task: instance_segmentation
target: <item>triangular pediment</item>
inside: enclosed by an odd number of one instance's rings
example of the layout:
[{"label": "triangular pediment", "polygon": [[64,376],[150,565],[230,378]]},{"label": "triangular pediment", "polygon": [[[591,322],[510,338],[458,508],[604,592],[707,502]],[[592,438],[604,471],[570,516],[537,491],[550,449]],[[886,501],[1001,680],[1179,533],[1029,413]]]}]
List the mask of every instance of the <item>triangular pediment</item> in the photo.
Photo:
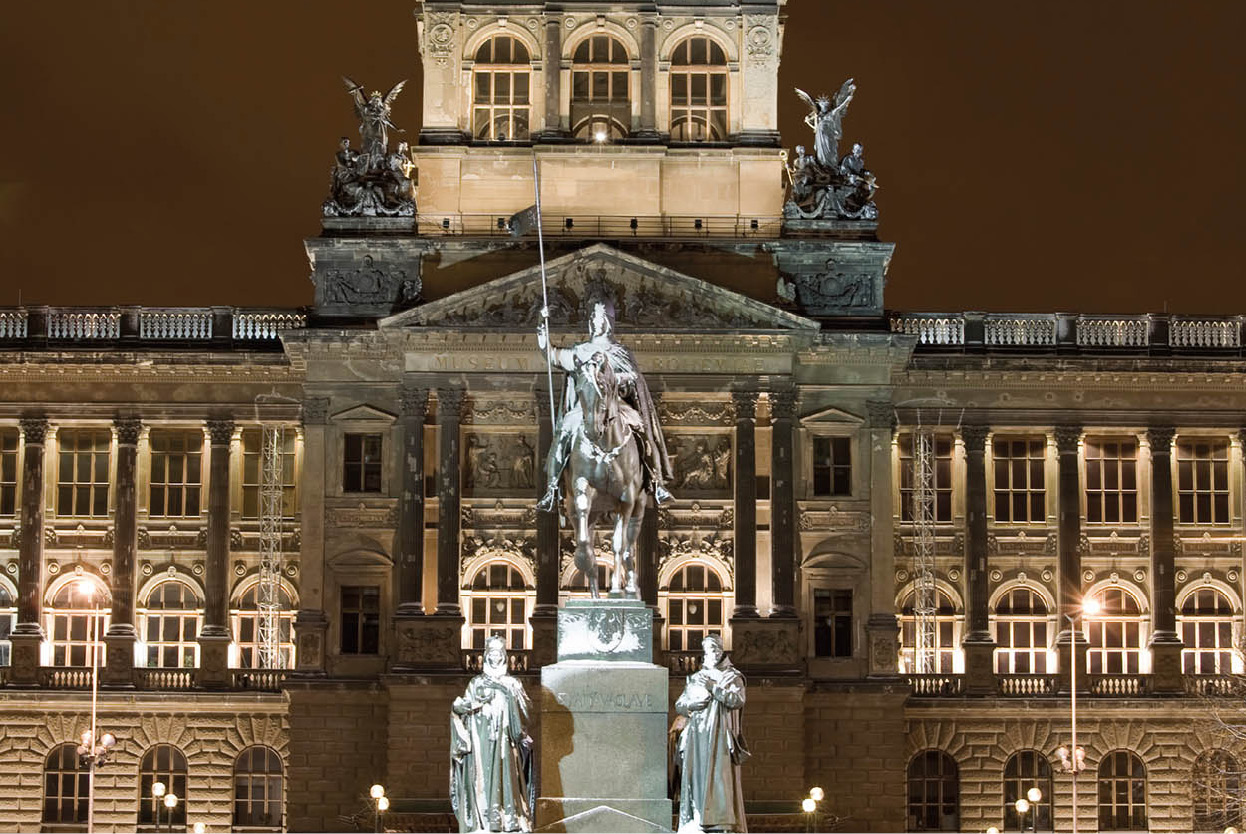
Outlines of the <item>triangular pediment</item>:
[{"label": "triangular pediment", "polygon": [[[604,297],[614,305],[616,326],[626,329],[817,331],[818,323],[600,243],[547,262],[548,301],[551,324],[556,327],[579,327],[588,321],[591,303]],[[507,329],[528,330],[536,327],[543,301],[539,266],[535,266],[381,320],[380,328],[437,327]]]},{"label": "triangular pediment", "polygon": [[369,405],[358,405],[332,415],[331,420],[336,421],[363,421],[393,423],[396,419],[395,415]]},{"label": "triangular pediment", "polygon": [[861,425],[865,422],[862,417],[837,408],[832,407],[801,417],[801,423],[807,427],[814,425]]}]

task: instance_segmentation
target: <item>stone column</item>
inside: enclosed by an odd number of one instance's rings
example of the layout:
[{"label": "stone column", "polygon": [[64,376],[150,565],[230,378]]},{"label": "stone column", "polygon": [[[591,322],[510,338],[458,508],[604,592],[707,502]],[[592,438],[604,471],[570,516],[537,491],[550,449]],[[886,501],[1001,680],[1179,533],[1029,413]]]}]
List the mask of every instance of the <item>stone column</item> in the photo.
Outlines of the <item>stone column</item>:
[{"label": "stone column", "polygon": [[142,425],[137,418],[118,418],[114,423],[118,449],[116,467],[113,566],[111,578],[112,609],[110,626],[104,639],[107,659],[102,674],[102,683],[111,686],[133,686],[134,646],[138,636],[135,627],[135,570],[137,546],[137,445]]},{"label": "stone column", "polygon": [[965,653],[967,691],[971,694],[992,694],[995,690],[993,667],[993,654],[995,645],[990,632],[988,602],[989,589],[988,578],[987,519],[985,445],[990,427],[983,425],[966,425],[960,431],[966,453],[967,534],[965,556],[965,567],[968,622],[963,645]]},{"label": "stone column", "polygon": [[1183,691],[1181,660],[1182,643],[1176,630],[1175,587],[1174,504],[1171,459],[1171,447],[1175,430],[1171,427],[1156,427],[1147,432],[1151,455],[1152,491],[1151,581],[1152,585],[1152,632],[1149,643],[1152,655],[1152,688],[1156,693],[1179,693]]},{"label": "stone column", "polygon": [[403,443],[402,466],[402,486],[399,539],[401,544],[397,616],[423,616],[424,524],[424,429],[428,397],[428,389],[412,386],[403,386],[400,403]]},{"label": "stone column", "polygon": [[556,138],[566,134],[561,125],[561,61],[562,21],[560,16],[550,14],[545,21],[544,58],[544,73],[545,110],[544,123],[538,138]]},{"label": "stone column", "polygon": [[40,624],[42,609],[44,524],[44,447],[48,424],[47,418],[41,416],[22,418],[21,423],[24,450],[23,459],[18,588],[18,621],[10,637],[12,648],[10,676],[13,683],[32,686],[37,684],[40,664],[40,646],[44,636]]},{"label": "stone column", "polygon": [[892,440],[895,427],[895,409],[890,401],[868,401],[866,405],[869,424],[869,452],[871,539],[870,615],[867,623],[869,676],[875,678],[893,678],[898,675],[899,629],[895,609],[895,550],[893,504]]},{"label": "stone column", "polygon": [[[1070,688],[1070,670],[1075,662],[1078,670],[1077,678],[1079,691],[1084,689],[1087,642],[1079,621],[1082,601],[1081,555],[1080,479],[1078,449],[1082,431],[1081,426],[1057,426],[1054,431],[1058,455],[1059,553],[1058,643],[1061,670],[1060,689],[1066,693]],[[1071,630],[1069,620],[1071,616],[1080,626]]]},{"label": "stone column", "polygon": [[[536,533],[536,604],[530,620],[533,636],[532,654],[530,660],[532,666],[543,666],[556,661],[556,619],[558,604],[560,553],[558,513],[537,511],[535,521]],[[546,386],[537,386],[534,391],[538,433],[536,455],[537,465],[534,481],[533,503],[544,495],[547,482],[545,465],[553,438],[550,392]]]},{"label": "stone column", "polygon": [[793,618],[797,615],[794,602],[796,553],[793,444],[796,395],[791,389],[771,392],[770,396],[772,432],[771,549],[773,606],[770,612],[770,617]]},{"label": "stone column", "polygon": [[735,461],[734,508],[735,566],[735,600],[733,618],[754,618],[758,616],[756,604],[756,460],[755,425],[757,391],[743,388],[732,392],[735,414]]},{"label": "stone column", "polygon": [[228,685],[228,646],[231,640],[227,620],[230,535],[229,473],[230,463],[230,447],[235,423],[229,419],[209,419],[207,423],[210,445],[208,510],[205,577],[206,595],[204,621],[198,640],[200,647],[200,665],[198,683],[207,688],[222,688]]},{"label": "stone column", "polygon": [[640,125],[635,138],[655,141],[659,138],[656,127],[657,59],[656,38],[657,18],[649,16],[641,20],[641,38]]},{"label": "stone column", "polygon": [[326,422],[331,400],[321,397],[305,397],[302,404],[302,419],[304,427],[303,463],[299,489],[300,521],[300,590],[301,604],[294,623],[296,640],[295,671],[298,675],[321,676],[325,674],[325,644],[328,622],[324,610],[324,587],[325,565],[324,543],[326,476],[325,447]]}]

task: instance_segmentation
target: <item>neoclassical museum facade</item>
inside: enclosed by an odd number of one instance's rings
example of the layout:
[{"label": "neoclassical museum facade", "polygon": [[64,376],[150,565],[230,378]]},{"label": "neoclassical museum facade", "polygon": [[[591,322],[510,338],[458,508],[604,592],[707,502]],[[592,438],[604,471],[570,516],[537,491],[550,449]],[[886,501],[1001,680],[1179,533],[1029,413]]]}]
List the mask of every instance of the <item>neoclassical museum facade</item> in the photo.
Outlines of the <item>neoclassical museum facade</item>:
[{"label": "neoclassical museum facade", "polygon": [[[918,313],[887,310],[883,294],[893,244],[879,241],[867,174],[848,159],[791,160],[776,128],[784,0],[550,3],[431,1],[416,4],[424,113],[404,171],[414,190],[343,151],[319,235],[305,241],[315,297],[303,308],[0,308],[0,787],[0,829],[85,831],[87,779],[76,750],[97,688],[98,727],[118,740],[94,776],[96,828],[320,831],[372,826],[369,785],[383,783],[392,802],[386,825],[401,830],[447,830],[450,703],[477,668],[486,635],[505,637],[514,671],[536,695],[541,666],[554,660],[555,610],[588,589],[558,515],[536,512],[562,379],[549,373],[535,333],[544,306],[556,345],[583,338],[592,301],[609,300],[617,338],[634,353],[653,393],[674,468],[673,501],[648,511],[642,529],[642,596],[656,612],[655,649],[678,692],[707,634],[718,633],[747,679],[745,793],[754,829],[801,827],[800,799],[822,786],[822,819],[849,831],[1069,829],[1075,781],[1058,752],[1071,744],[1073,690],[1085,767],[1076,775],[1079,830],[1207,830],[1240,824],[1239,750],[1225,728],[1240,712],[1246,379],[1241,316]],[[545,294],[537,235],[512,221],[534,201],[533,161],[540,172]],[[180,797],[172,812],[149,797],[157,779]],[[1013,803],[1034,786],[1042,793],[1026,816]],[[839,79],[811,79],[808,86],[847,95]],[[601,537],[598,576],[609,575],[609,542]],[[392,93],[393,119],[415,121]]]}]

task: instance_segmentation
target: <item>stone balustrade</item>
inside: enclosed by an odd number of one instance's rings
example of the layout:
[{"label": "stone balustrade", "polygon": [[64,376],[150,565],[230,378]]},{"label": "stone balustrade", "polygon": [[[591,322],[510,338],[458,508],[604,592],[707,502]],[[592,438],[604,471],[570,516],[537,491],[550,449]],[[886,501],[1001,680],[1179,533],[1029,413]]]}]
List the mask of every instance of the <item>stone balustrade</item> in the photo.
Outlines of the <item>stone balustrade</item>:
[{"label": "stone balustrade", "polygon": [[58,347],[108,347],[138,343],[150,345],[228,347],[233,343],[243,343],[249,348],[279,345],[282,331],[307,327],[307,315],[300,310],[217,307],[178,308],[115,307],[111,308],[72,308],[32,306],[0,309],[0,345],[11,344],[27,350],[52,344]]},{"label": "stone balustrade", "polygon": [[1009,697],[1028,697],[1052,695],[1058,691],[1058,676],[1053,674],[1006,674],[997,676],[998,694]]},{"label": "stone balustrade", "polygon": [[911,686],[915,697],[942,697],[963,695],[965,691],[965,680],[963,675],[957,674],[909,674],[905,676]]},{"label": "stone balustrade", "polygon": [[[525,650],[507,650],[508,663],[508,672],[513,673],[521,673],[529,671],[529,652]],[[484,661],[483,651],[475,650],[465,650],[462,654],[462,667],[464,671],[474,674],[482,673]]]}]

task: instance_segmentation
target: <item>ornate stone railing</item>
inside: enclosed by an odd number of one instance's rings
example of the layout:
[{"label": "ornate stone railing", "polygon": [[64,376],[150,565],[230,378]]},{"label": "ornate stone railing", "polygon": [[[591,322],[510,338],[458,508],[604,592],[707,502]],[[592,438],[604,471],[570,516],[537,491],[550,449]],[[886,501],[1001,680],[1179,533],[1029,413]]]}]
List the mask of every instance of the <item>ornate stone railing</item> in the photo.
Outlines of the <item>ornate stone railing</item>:
[{"label": "ornate stone railing", "polygon": [[1208,697],[1240,697],[1246,687],[1246,681],[1241,676],[1233,675],[1187,675],[1182,678],[1186,694]]},{"label": "ornate stone railing", "polygon": [[38,679],[41,687],[53,689],[90,689],[93,671],[90,667],[64,667],[40,667]]},{"label": "ornate stone railing", "polygon": [[671,673],[678,675],[688,675],[694,673],[700,668],[703,652],[689,651],[666,651],[665,656],[666,666]]},{"label": "ornate stone railing", "polygon": [[1145,695],[1150,692],[1150,677],[1145,675],[1109,674],[1089,675],[1087,682],[1087,689],[1092,696],[1114,697],[1125,697]]},{"label": "ornate stone railing", "polygon": [[906,314],[891,318],[891,332],[918,336],[918,345],[965,345],[965,321],[963,316],[952,315]]},{"label": "ornate stone railing", "polygon": [[141,689],[154,690],[189,690],[194,688],[196,684],[195,669],[137,668],[135,672],[136,685]]},{"label": "ornate stone railing", "polygon": [[[507,654],[508,660],[508,671],[513,673],[529,672],[529,652],[525,650],[508,650]],[[483,651],[475,650],[464,650],[462,654],[462,666],[464,671],[475,674],[482,672],[484,662]]]},{"label": "ornate stone railing", "polygon": [[956,696],[964,694],[964,676],[957,674],[909,674],[905,676],[913,689],[913,695],[928,697]]},{"label": "ornate stone railing", "polygon": [[139,315],[139,338],[146,340],[203,340],[212,338],[213,315],[212,311],[168,309],[170,310],[142,310]]},{"label": "ornate stone railing", "polygon": [[27,316],[26,311],[11,310],[7,311],[0,311],[0,340],[17,339],[25,339],[28,331]]},{"label": "ornate stone railing", "polygon": [[1055,315],[988,315],[984,322],[984,343],[991,346],[1044,346],[1055,345],[1057,340],[1057,323]]},{"label": "ornate stone railing", "polygon": [[282,685],[288,674],[288,670],[280,669],[229,669],[232,689],[237,690],[268,691],[280,691]]},{"label": "ornate stone railing", "polygon": [[1053,674],[1007,674],[997,676],[997,688],[1000,695],[1012,697],[1023,697],[1042,696],[1055,694],[1058,689],[1058,676]]},{"label": "ornate stone railing", "polygon": [[271,311],[269,312],[239,312],[234,315],[232,333],[234,340],[274,340],[279,338],[282,331],[306,327],[306,315],[285,311]]},{"label": "ornate stone railing", "polygon": [[1145,347],[1149,344],[1150,328],[1150,316],[1078,316],[1076,328],[1076,338],[1078,346],[1124,348]]},{"label": "ornate stone railing", "polygon": [[1175,318],[1169,324],[1169,344],[1175,348],[1187,348],[1223,349],[1241,347],[1241,336],[1242,324],[1240,318],[1226,319],[1192,318]]},{"label": "ornate stone railing", "polygon": [[[544,213],[542,217],[542,232],[545,237],[616,237],[702,237],[725,238],[777,237],[782,232],[782,217],[771,215],[634,216],[572,215]],[[510,237],[509,215],[451,213],[447,214],[419,214],[415,220],[418,234],[429,236]]]},{"label": "ornate stone railing", "polygon": [[0,309],[0,343],[24,342],[24,346],[37,348],[49,344],[78,346],[107,344],[156,343],[166,345],[229,347],[230,341],[246,343],[250,347],[278,341],[283,331],[306,327],[307,316],[299,310],[253,309],[222,307],[171,308],[118,307],[108,308],[39,307]]},{"label": "ornate stone railing", "polygon": [[88,311],[53,309],[48,312],[46,321],[47,337],[53,340],[108,340],[120,338],[121,333],[121,313],[117,311]]}]

